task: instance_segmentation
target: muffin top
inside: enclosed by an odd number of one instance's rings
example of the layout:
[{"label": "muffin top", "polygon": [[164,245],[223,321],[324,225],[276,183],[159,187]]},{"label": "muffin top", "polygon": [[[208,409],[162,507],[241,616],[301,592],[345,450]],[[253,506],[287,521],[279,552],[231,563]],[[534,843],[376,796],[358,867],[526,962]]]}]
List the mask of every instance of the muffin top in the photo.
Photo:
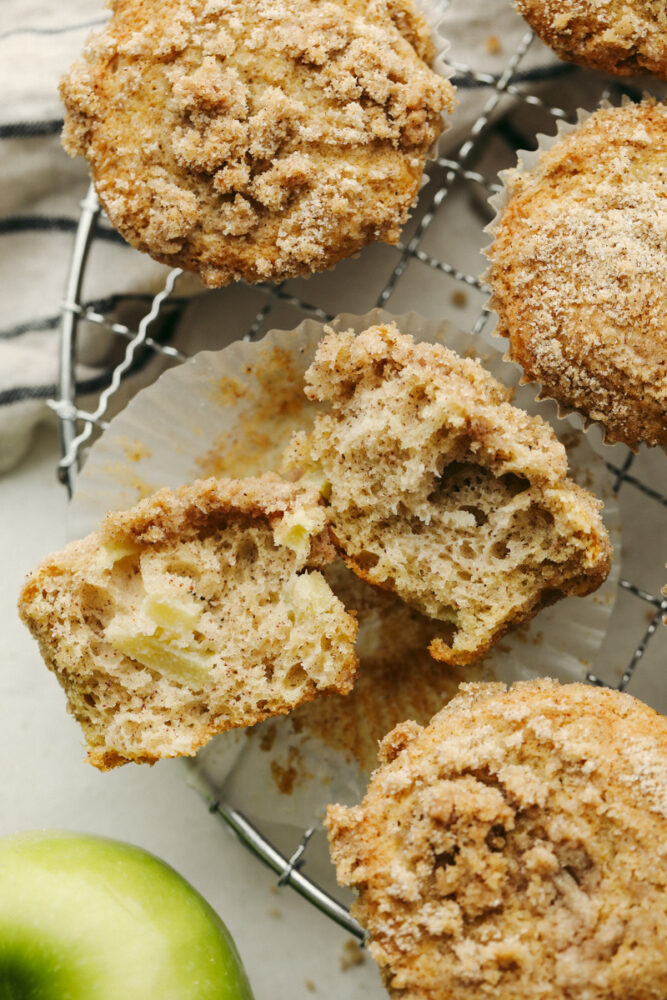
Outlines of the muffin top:
[{"label": "muffin top", "polygon": [[452,105],[453,87],[428,67],[433,51],[427,24],[409,0],[131,0],[114,0],[110,23],[91,39],[84,55],[60,85],[66,109],[63,143],[68,152],[87,156],[99,197],[114,225],[132,245],[171,265],[199,272],[205,284],[220,285],[235,280],[278,280],[327,268],[375,239],[395,242],[416,196],[427,153],[443,126],[441,112]]},{"label": "muffin top", "polygon": [[667,79],[667,7],[663,0],[516,0],[517,8],[544,42],[550,46],[563,59],[618,75],[626,75],[647,71],[662,79]]},{"label": "muffin top", "polygon": [[667,446],[667,143],[667,104],[648,101],[598,110],[569,134],[560,136],[540,157],[534,169],[517,168],[504,174],[508,197],[493,228],[495,239],[488,252],[491,263],[488,279],[493,295],[491,304],[500,317],[496,333],[510,338],[510,356],[523,367],[526,377],[541,382],[544,394],[604,425],[608,443],[621,441],[635,449],[639,442]]},{"label": "muffin top", "polygon": [[339,881],[360,891],[352,913],[370,931],[371,947],[392,997],[414,1000],[574,1000],[661,1000],[667,993],[667,965],[662,944],[667,928],[667,850],[664,833],[667,816],[667,721],[638,701],[613,690],[544,680],[518,683],[506,691],[503,684],[464,684],[459,694],[423,729],[410,721],[395,728],[380,745],[380,765],[360,806],[330,806],[327,820]]}]

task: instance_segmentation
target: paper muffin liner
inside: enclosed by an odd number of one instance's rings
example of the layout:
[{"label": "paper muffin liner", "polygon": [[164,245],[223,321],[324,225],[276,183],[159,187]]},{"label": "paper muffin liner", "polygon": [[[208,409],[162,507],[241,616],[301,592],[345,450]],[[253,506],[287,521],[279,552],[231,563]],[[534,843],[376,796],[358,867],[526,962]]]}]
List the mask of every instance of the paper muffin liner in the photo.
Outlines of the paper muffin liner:
[{"label": "paper muffin liner", "polygon": [[443,32],[443,24],[451,0],[415,0],[415,6],[425,19],[429,26],[435,51],[435,55],[432,64],[433,69],[446,79],[450,79],[454,72],[452,67],[445,61],[445,56],[450,47],[450,43]]},{"label": "paper muffin liner", "polygon": [[[535,137],[537,145],[536,150],[517,150],[517,165],[499,172],[498,177],[502,187],[488,199],[488,204],[494,212],[494,217],[483,230],[494,238],[500,219],[510,196],[508,183],[517,173],[528,174],[536,167],[542,154],[548,152],[561,139],[573,133],[597,111],[617,107],[604,98],[594,110],[580,108],[576,110],[576,122],[557,121],[555,134],[538,133]],[[601,456],[608,457],[609,449],[615,447],[620,442],[606,442],[606,427],[582,412],[550,395],[539,380],[529,378],[520,364],[511,357],[510,340],[496,333],[495,338],[498,343],[505,344],[504,360],[516,366],[520,371],[520,383],[532,385],[535,397],[540,401],[553,403],[555,414],[559,420],[567,420],[573,426],[585,433],[592,448]],[[625,107],[634,102],[626,95],[622,95],[620,106]],[[492,315],[497,316],[492,295],[487,307]],[[481,250],[488,259],[493,241]],[[483,275],[481,280],[489,284],[490,266]],[[651,96],[644,92],[643,100]]]},{"label": "paper muffin liner", "polygon": [[[568,597],[541,611],[533,621],[504,636],[477,665],[458,669],[432,661],[425,648],[440,626],[404,606],[396,597],[376,593],[339,563],[327,570],[331,584],[359,613],[360,677],[351,696],[326,695],[286,716],[268,720],[248,730],[223,733],[200,751],[193,763],[197,776],[238,808],[256,818],[308,826],[319,821],[328,802],[358,802],[373,764],[376,740],[408,716],[424,723],[452,696],[462,680],[513,680],[544,676],[583,681],[606,632],[617,592],[618,565],[614,562],[609,578],[597,592],[584,598]],[[108,510],[125,509],[163,485],[174,487],[203,476],[246,476],[279,469],[282,452],[295,430],[308,427],[320,406],[307,400],[302,390],[303,378],[325,329],[361,331],[376,323],[395,321],[401,331],[428,342],[440,342],[466,356],[478,358],[504,384],[517,387],[522,373],[517,365],[504,361],[496,338],[466,334],[448,322],[429,321],[412,312],[398,317],[377,309],[363,316],[341,315],[327,325],[308,318],[294,330],[272,330],[258,342],[237,341],[216,352],[202,352],[140,392],[113,421],[91,449],[70,508],[70,535],[75,538],[94,530]],[[549,419],[567,450],[571,476],[605,502],[604,520],[616,551],[620,546],[620,517],[607,468],[572,422],[558,417],[555,406],[536,400],[533,385],[515,389],[514,404]]]},{"label": "paper muffin liner", "polygon": [[[450,42],[443,32],[443,24],[450,0],[415,0],[416,7],[428,23],[435,52],[431,65],[431,69],[446,80],[450,80],[454,74],[454,70],[445,59],[450,47]],[[443,139],[448,133],[451,123],[451,117],[456,112],[442,113],[444,125],[443,131],[433,144],[426,159],[435,160],[442,152]],[[420,190],[429,182],[426,175],[422,174]]]}]

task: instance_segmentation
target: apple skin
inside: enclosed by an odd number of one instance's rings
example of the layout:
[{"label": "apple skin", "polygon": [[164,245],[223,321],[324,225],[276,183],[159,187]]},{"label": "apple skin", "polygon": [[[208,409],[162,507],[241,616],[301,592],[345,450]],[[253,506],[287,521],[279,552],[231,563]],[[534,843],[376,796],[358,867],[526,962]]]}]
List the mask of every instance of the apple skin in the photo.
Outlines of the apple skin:
[{"label": "apple skin", "polygon": [[101,837],[56,831],[38,831],[0,838],[0,1000],[253,1000],[252,993],[235,946],[224,924],[201,895],[170,866],[140,848]]}]

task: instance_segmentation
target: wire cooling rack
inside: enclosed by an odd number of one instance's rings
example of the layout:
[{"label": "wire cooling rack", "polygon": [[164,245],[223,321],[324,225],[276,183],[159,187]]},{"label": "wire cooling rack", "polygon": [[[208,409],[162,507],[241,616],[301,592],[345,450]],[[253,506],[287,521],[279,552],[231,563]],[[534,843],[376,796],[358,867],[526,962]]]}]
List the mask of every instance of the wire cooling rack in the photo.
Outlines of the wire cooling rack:
[{"label": "wire cooling rack", "polygon": [[[366,250],[354,267],[363,275],[373,254],[372,275],[354,306],[362,314],[379,305],[400,312],[411,308],[422,311],[426,301],[437,316],[478,334],[493,321],[484,306],[489,294],[478,274],[482,265],[477,253],[489,240],[482,233],[491,216],[487,198],[498,189],[497,170],[514,164],[516,150],[535,148],[537,133],[553,134],[557,120],[576,121],[576,107],[593,110],[603,98],[619,104],[623,94],[636,101],[642,92],[622,79],[611,80],[549,59],[545,64],[530,58],[539,44],[530,31],[522,31],[499,71],[490,72],[451,60],[459,94],[476,96],[480,104],[465,138],[453,154],[431,161],[415,215],[398,247]],[[100,303],[86,302],[81,294],[87,270],[94,266],[95,237],[107,227],[92,186],[82,203],[62,310],[60,375],[57,398],[50,404],[59,417],[62,454],[57,473],[71,495],[86,449],[104,427],[127,379],[158,354],[165,365],[180,364],[188,355],[168,341],[185,299],[178,294],[183,272],[170,270],[163,286],[144,310],[141,297],[136,297],[137,319],[132,325],[118,320],[113,299]],[[662,675],[667,662],[667,630],[661,626],[667,603],[661,596],[667,545],[667,462],[658,449],[641,449],[637,456],[619,444],[608,450],[607,464],[622,511],[624,540],[619,591],[610,627],[594,665],[585,674],[590,683],[628,690],[661,711],[667,711],[667,688]],[[283,853],[246,817],[202,787],[210,811],[221,817],[260,859],[278,873],[280,885],[290,885],[361,941],[365,935],[342,904],[305,874],[306,851],[316,828],[308,828],[293,849]],[[335,272],[325,277],[249,289],[255,311],[244,338],[252,341],[273,326],[285,325],[286,309],[296,325],[305,317],[329,320],[336,289]],[[75,372],[81,323],[122,344],[119,357],[91,407],[82,410]],[[493,37],[491,17],[479,44],[501,52],[506,39]],[[462,7],[466,0],[450,0],[448,13]],[[224,289],[220,313],[224,318]]]}]

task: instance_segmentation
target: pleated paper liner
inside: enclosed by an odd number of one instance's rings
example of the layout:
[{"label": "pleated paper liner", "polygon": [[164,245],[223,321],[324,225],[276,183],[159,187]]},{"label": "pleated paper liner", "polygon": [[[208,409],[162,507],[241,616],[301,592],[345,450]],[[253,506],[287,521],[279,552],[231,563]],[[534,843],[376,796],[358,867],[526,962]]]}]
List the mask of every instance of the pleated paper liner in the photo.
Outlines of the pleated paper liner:
[{"label": "pleated paper liner", "polygon": [[[329,801],[358,801],[373,765],[377,740],[406,717],[425,723],[455,692],[461,680],[511,680],[541,676],[583,681],[604,636],[616,597],[617,563],[602,588],[585,598],[569,597],[541,611],[534,620],[503,637],[477,665],[456,669],[433,661],[425,649],[441,626],[359,580],[338,561],[326,572],[332,585],[349,607],[359,610],[359,678],[351,696],[325,696],[287,716],[269,720],[247,731],[223,733],[199,752],[194,767],[236,806],[252,816],[304,826],[318,820]],[[318,407],[302,394],[303,378],[326,326],[308,319],[292,331],[273,330],[258,342],[235,342],[220,351],[200,353],[140,392],[112,422],[90,451],[71,506],[71,535],[76,538],[93,530],[108,510],[126,508],[163,485],[174,487],[208,475],[238,477],[280,469],[282,452],[296,429],[308,428]],[[428,342],[440,342],[466,356],[479,357],[486,368],[507,385],[518,385],[520,368],[503,360],[499,341],[462,332],[449,323],[425,319],[413,313],[396,317],[379,309],[363,316],[339,315],[330,328],[360,332],[377,322],[395,321],[402,332]],[[567,449],[571,476],[605,502],[604,518],[616,551],[620,549],[620,520],[608,470],[587,439],[569,420],[559,419],[553,404],[537,402],[532,386],[517,387],[513,403],[549,419]]]}]

